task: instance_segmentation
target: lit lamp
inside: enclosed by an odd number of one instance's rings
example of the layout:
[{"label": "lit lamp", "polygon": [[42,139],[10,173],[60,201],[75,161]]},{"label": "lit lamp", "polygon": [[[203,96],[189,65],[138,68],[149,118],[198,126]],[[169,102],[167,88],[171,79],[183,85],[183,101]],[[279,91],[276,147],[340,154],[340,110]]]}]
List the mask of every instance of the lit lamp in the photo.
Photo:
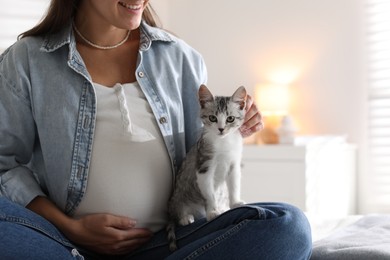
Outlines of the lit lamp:
[{"label": "lit lamp", "polygon": [[255,91],[255,101],[261,112],[264,118],[264,128],[258,135],[257,143],[273,144],[282,143],[292,143],[291,137],[295,131],[291,118],[288,116],[289,98],[289,90],[288,85],[274,84],[265,84],[263,85],[257,85]]}]

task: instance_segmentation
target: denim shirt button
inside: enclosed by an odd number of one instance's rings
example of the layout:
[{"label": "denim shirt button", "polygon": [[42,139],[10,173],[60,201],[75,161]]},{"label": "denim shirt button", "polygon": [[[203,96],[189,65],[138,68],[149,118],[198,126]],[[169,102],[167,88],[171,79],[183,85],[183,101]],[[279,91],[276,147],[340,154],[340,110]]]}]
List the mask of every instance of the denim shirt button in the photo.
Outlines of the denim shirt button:
[{"label": "denim shirt button", "polygon": [[164,124],[168,122],[167,121],[166,117],[161,117],[159,120],[160,124]]},{"label": "denim shirt button", "polygon": [[144,74],[141,70],[139,73],[138,71],[138,76],[141,78],[145,77],[144,76]]}]

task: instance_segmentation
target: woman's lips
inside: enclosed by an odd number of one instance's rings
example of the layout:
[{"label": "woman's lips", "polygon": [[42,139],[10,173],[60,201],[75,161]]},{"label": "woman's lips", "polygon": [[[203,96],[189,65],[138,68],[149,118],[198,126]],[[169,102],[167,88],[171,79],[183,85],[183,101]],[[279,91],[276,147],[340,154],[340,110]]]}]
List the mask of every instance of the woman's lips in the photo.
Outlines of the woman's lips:
[{"label": "woman's lips", "polygon": [[142,4],[127,4],[123,2],[119,2],[120,5],[130,10],[138,10],[142,8]]}]

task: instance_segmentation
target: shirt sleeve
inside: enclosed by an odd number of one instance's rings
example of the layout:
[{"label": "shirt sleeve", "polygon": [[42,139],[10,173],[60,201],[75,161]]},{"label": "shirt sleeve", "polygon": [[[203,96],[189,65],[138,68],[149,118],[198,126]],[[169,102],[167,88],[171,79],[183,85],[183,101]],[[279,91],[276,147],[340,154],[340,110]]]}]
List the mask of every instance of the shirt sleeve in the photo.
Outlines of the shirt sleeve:
[{"label": "shirt sleeve", "polygon": [[199,87],[203,84],[207,84],[207,71],[205,63],[202,56],[198,52],[194,51],[193,54],[194,56],[190,63],[187,66],[184,72],[186,75],[185,79],[192,79],[182,83],[186,86],[186,97],[183,101],[183,104],[185,116],[186,148],[187,153],[191,148],[197,141],[201,133],[203,127],[202,123],[200,119],[200,110],[198,98],[198,91]]},{"label": "shirt sleeve", "polygon": [[[8,57],[8,61],[5,57],[5,52],[0,59],[0,196],[3,196],[18,204],[25,206],[37,196],[45,196],[32,170],[27,166],[32,157],[34,146],[37,142],[35,126],[29,95],[28,77],[21,72],[22,65],[14,63],[15,58]],[[6,80],[6,76],[10,78]]]}]

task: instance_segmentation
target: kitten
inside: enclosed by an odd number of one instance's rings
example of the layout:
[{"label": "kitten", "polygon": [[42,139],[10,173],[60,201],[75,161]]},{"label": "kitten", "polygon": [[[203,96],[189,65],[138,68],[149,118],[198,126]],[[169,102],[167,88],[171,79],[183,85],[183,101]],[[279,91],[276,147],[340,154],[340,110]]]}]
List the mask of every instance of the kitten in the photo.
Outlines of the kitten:
[{"label": "kitten", "polygon": [[[207,220],[211,220],[221,214],[223,211],[218,202],[218,194],[222,193],[223,197],[228,198],[230,208],[238,207],[244,203],[240,199],[241,158],[243,141],[239,129],[242,125],[244,121],[247,92],[244,87],[239,87],[231,97],[217,96],[214,97],[207,87],[203,85],[199,88],[198,95],[201,109],[200,111],[201,119],[204,125],[202,134],[199,140],[191,149],[187,155],[177,175],[173,194],[168,204],[168,213],[170,221],[167,228],[170,251],[177,250],[175,232],[175,224],[186,225],[192,223],[197,218],[206,216]],[[225,190],[221,189],[226,183]],[[226,195],[226,186],[228,193]]]}]

